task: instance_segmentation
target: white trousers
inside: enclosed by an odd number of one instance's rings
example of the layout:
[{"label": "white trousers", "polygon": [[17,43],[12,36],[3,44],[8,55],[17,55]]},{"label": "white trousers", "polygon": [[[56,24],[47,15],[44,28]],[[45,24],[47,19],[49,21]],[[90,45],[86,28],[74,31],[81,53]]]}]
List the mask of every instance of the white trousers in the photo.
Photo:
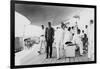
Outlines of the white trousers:
[{"label": "white trousers", "polygon": [[39,50],[41,53],[42,47],[45,51],[46,42],[44,37],[40,37],[40,48]]},{"label": "white trousers", "polygon": [[81,41],[78,45],[80,49],[80,55],[83,55],[83,45]]},{"label": "white trousers", "polygon": [[58,60],[63,53],[63,47],[62,42],[58,41],[57,43],[56,41],[56,46],[57,54],[57,58]]}]

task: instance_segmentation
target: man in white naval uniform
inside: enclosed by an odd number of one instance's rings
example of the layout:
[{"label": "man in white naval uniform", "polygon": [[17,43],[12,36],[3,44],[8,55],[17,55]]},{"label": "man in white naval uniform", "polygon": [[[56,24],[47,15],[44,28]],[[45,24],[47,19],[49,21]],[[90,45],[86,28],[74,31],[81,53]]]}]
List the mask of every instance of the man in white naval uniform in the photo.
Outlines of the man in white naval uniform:
[{"label": "man in white naval uniform", "polygon": [[73,25],[71,28],[71,33],[74,34],[75,34],[75,29]]},{"label": "man in white naval uniform", "polygon": [[57,52],[57,59],[60,59],[60,55],[62,55],[59,53],[62,53],[63,41],[64,37],[64,33],[63,24],[61,24],[61,28],[59,28],[57,29],[55,34],[56,38],[55,39]]},{"label": "man in white naval uniform", "polygon": [[43,49],[45,50],[46,43],[45,40],[45,30],[44,25],[41,25],[41,29],[40,42],[40,47],[38,52],[40,55]]},{"label": "man in white naval uniform", "polygon": [[85,32],[88,37],[88,32],[89,34],[88,29],[88,25],[85,25],[84,34]]},{"label": "man in white naval uniform", "polygon": [[64,42],[64,46],[66,42],[71,42],[73,38],[71,30],[71,27],[67,28],[69,29],[65,28],[65,29]]},{"label": "man in white naval uniform", "polygon": [[77,32],[78,33],[74,35],[74,36],[72,41],[74,45],[75,44],[79,47],[80,51],[80,55],[83,55],[83,44],[81,40],[80,29],[78,29]]},{"label": "man in white naval uniform", "polygon": [[88,51],[88,58],[92,60],[93,62],[94,58],[94,27],[93,20],[90,20],[88,32],[89,37],[88,35],[88,40],[89,38],[88,42],[89,40]]}]

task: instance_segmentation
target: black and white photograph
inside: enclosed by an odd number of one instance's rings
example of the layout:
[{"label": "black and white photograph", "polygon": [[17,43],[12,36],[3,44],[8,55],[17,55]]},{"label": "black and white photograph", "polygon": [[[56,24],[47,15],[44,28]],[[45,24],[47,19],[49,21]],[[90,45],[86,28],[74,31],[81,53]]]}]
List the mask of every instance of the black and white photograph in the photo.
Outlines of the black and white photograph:
[{"label": "black and white photograph", "polygon": [[16,3],[15,1],[14,10],[14,62],[15,66],[32,65],[58,64],[60,63],[61,64],[68,63],[72,64],[70,63],[92,62],[92,61],[94,62],[96,58],[95,48],[96,48],[95,39],[95,17],[95,8],[89,7],[85,7],[71,6],[66,4],[66,6],[54,5],[48,5],[44,3],[36,3],[34,2],[29,4],[27,3]]}]

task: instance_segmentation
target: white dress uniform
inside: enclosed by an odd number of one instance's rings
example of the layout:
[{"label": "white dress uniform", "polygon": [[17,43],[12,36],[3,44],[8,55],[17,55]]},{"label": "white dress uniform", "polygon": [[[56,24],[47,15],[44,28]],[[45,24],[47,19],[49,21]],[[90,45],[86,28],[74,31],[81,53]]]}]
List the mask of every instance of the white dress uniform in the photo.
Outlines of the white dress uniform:
[{"label": "white dress uniform", "polygon": [[80,55],[83,55],[83,45],[81,40],[81,36],[79,34],[75,34],[72,41],[73,43],[78,45],[80,49]]},{"label": "white dress uniform", "polygon": [[57,29],[55,35],[56,38],[55,39],[57,52],[57,59],[59,59],[61,54],[59,53],[62,53],[63,44],[64,34],[64,30],[62,29]]},{"label": "white dress uniform", "polygon": [[75,35],[75,29],[71,29],[71,33],[73,34],[74,33]]},{"label": "white dress uniform", "polygon": [[40,53],[43,48],[45,50],[46,43],[45,40],[45,29],[43,30],[42,28],[40,38],[40,47],[39,51],[40,49]]},{"label": "white dress uniform", "polygon": [[91,58],[89,59],[94,60],[94,24],[91,24],[89,27],[88,32],[88,36],[89,34],[88,39],[89,43],[88,48],[88,58]]},{"label": "white dress uniform", "polygon": [[73,37],[71,32],[66,29],[65,30],[64,41],[64,46],[66,42],[68,42],[72,41]]},{"label": "white dress uniform", "polygon": [[88,28],[84,30],[84,33],[87,34],[88,37],[89,35],[88,36],[89,31],[88,33]]}]

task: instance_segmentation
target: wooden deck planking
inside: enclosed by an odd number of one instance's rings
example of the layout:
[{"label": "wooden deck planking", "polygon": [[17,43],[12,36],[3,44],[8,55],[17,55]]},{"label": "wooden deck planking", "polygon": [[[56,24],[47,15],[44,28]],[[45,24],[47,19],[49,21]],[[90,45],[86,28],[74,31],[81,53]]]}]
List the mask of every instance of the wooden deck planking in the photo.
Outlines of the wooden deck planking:
[{"label": "wooden deck planking", "polygon": [[[85,61],[90,61],[88,60],[87,55],[84,55],[84,56],[75,56],[75,57],[70,57],[69,59],[68,57],[65,58],[64,56],[61,57],[61,59],[57,60],[56,56],[58,55],[56,54],[56,49],[55,48],[53,48],[53,55],[52,58],[48,58],[48,59],[46,59],[46,54],[45,53],[43,53],[42,54],[35,57],[34,56],[32,56],[32,53],[29,55],[25,57],[29,59],[26,60],[22,63],[23,65],[33,65],[33,64],[50,64],[50,63],[69,63],[69,62],[85,62]],[[30,56],[30,57],[29,56]],[[29,57],[29,58],[28,58]]]},{"label": "wooden deck planking", "polygon": [[75,62],[75,57],[70,57],[69,60],[69,62]]}]

